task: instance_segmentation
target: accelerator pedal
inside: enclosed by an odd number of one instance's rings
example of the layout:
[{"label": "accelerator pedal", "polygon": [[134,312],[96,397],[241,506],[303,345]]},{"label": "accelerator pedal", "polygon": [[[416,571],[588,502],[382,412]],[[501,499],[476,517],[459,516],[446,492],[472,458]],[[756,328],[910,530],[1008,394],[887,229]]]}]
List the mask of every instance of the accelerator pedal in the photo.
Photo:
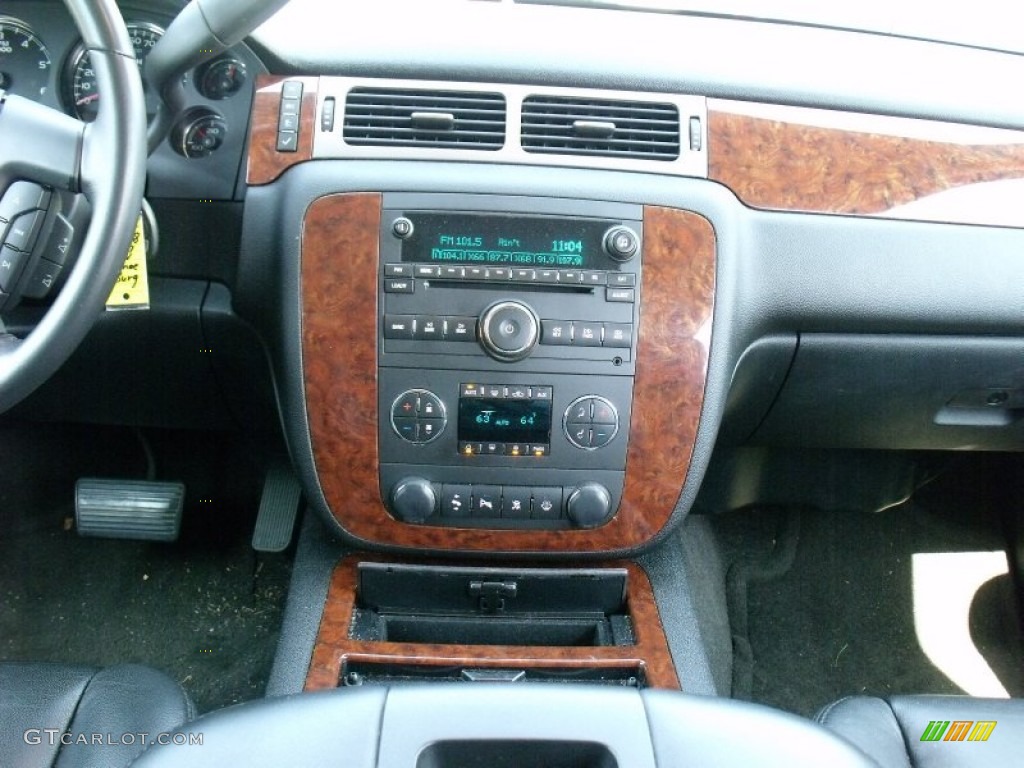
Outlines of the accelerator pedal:
[{"label": "accelerator pedal", "polygon": [[87,478],[77,481],[75,503],[76,527],[80,536],[172,542],[178,538],[181,524],[185,487],[183,483]]},{"label": "accelerator pedal", "polygon": [[290,468],[286,466],[279,466],[271,469],[266,476],[252,542],[253,549],[259,552],[277,553],[284,550],[290,545],[301,499],[301,488]]}]

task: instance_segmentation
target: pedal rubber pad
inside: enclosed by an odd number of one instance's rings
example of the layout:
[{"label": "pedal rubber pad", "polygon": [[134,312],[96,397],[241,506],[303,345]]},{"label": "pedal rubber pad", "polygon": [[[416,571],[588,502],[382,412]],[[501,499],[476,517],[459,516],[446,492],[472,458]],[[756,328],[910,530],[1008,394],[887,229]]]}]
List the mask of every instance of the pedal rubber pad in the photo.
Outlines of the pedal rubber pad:
[{"label": "pedal rubber pad", "polygon": [[76,483],[75,511],[77,532],[82,536],[174,542],[179,535],[184,501],[185,487],[183,483],[84,478]]},{"label": "pedal rubber pad", "polygon": [[289,467],[273,467],[267,474],[264,485],[257,519],[252,541],[253,549],[260,552],[280,552],[287,548],[291,541],[298,512],[301,496],[301,487]]}]

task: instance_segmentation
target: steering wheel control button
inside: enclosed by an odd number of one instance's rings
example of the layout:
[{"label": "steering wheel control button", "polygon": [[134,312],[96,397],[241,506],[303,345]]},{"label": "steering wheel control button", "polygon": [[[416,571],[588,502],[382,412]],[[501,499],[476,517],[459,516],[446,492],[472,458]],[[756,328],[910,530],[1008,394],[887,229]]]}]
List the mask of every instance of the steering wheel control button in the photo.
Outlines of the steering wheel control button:
[{"label": "steering wheel control button", "polygon": [[4,242],[5,245],[27,253],[31,252],[45,216],[45,212],[39,210],[21,214],[10,223]]},{"label": "steering wheel control button", "polygon": [[562,518],[562,509],[563,489],[559,487],[533,487],[532,492],[533,505],[532,514],[532,519],[556,520]]},{"label": "steering wheel control button", "polygon": [[619,428],[618,412],[614,405],[605,398],[594,395],[588,395],[573,401],[566,410],[563,417],[563,427],[566,438],[577,448],[585,450],[595,450],[610,444],[615,437]]},{"label": "steering wheel control button", "polygon": [[57,282],[61,274],[63,268],[43,258],[40,258],[28,279],[23,286],[21,292],[24,297],[34,299],[41,299],[46,297]]},{"label": "steering wheel control button", "polygon": [[414,226],[412,221],[406,217],[397,217],[392,224],[392,232],[394,236],[404,240],[408,238],[414,233]]},{"label": "steering wheel control button", "polygon": [[607,231],[604,238],[604,247],[609,256],[618,261],[627,261],[636,255],[639,245],[639,238],[633,230],[624,226],[616,226]]},{"label": "steering wheel control button", "polygon": [[485,351],[498,361],[511,362],[521,360],[528,356],[539,340],[540,322],[536,315],[530,307],[517,301],[500,301],[486,309],[480,319],[480,341]]},{"label": "steering wheel control button", "polygon": [[0,251],[0,291],[7,293],[13,293],[13,289],[28,258],[27,254],[13,249],[5,245]]},{"label": "steering wheel control button", "polygon": [[611,512],[611,495],[605,487],[596,483],[585,483],[570,492],[566,501],[566,512],[569,519],[575,526],[583,528],[592,528],[600,525],[607,521]]},{"label": "steering wheel control button", "polygon": [[399,481],[394,487],[391,494],[391,507],[396,516],[404,522],[413,523],[422,523],[434,515],[437,510],[437,493],[429,481],[419,477],[407,477]]},{"label": "steering wheel control button", "polygon": [[62,215],[58,214],[54,219],[52,228],[40,252],[42,257],[60,266],[64,265],[72,248],[74,236],[74,226]]},{"label": "steering wheel control button", "polygon": [[0,201],[0,223],[9,222],[21,214],[35,210],[45,209],[48,205],[50,193],[38,184],[26,181],[16,181],[10,185]]},{"label": "steering wheel control button", "polygon": [[391,408],[391,422],[395,433],[405,441],[416,444],[425,444],[433,441],[444,431],[447,421],[446,412],[443,402],[432,392],[418,389],[404,392],[395,399]]},{"label": "steering wheel control button", "polygon": [[467,484],[444,484],[442,488],[441,511],[441,517],[453,518],[469,517],[472,510],[472,487]]}]

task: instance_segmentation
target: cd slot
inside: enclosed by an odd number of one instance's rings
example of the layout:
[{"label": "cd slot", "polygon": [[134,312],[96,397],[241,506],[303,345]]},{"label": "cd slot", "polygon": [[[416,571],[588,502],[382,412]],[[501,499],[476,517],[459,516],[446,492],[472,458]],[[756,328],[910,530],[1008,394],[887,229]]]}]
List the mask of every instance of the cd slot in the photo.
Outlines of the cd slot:
[{"label": "cd slot", "polygon": [[506,292],[511,288],[524,290],[553,293],[571,293],[589,295],[595,295],[594,287],[561,283],[549,284],[456,280],[450,280],[434,278],[429,281],[432,288],[467,288]]}]

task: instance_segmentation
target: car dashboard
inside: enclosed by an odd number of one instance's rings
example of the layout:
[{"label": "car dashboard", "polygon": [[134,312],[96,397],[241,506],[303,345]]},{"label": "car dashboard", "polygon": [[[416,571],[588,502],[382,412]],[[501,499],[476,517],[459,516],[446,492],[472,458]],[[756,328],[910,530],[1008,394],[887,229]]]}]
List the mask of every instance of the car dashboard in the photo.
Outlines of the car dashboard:
[{"label": "car dashboard", "polygon": [[[301,556],[319,541],[315,582],[295,580],[272,683],[279,693],[454,679],[569,681],[718,694],[693,607],[675,601],[695,588],[675,543],[690,517],[770,503],[815,504],[827,492],[813,482],[781,484],[767,453],[798,475],[826,455],[1020,451],[1024,443],[1024,212],[1024,108],[1003,90],[1024,75],[1021,53],[841,29],[714,16],[510,2],[409,3],[380,9],[294,0],[245,40],[184,76],[189,105],[149,160],[147,190],[161,249],[151,255],[152,305],[148,316],[106,313],[76,356],[18,411],[33,418],[231,429],[283,441],[309,514]],[[59,3],[12,1],[4,5],[0,36],[33,51],[30,83],[33,99],[85,119],[94,100],[71,21]],[[613,723],[559,688],[565,708],[581,707],[559,737],[531,718],[532,735],[474,723],[472,708],[501,707],[496,697],[447,702],[467,718],[465,730],[426,716],[421,738],[600,741],[599,722],[617,741],[657,745],[668,730]],[[140,55],[171,21],[175,2],[121,4]],[[859,475],[853,480],[874,510],[886,508],[914,489]],[[31,328],[48,303],[38,296],[6,317],[12,328]],[[124,385],[94,376],[127,356],[136,358],[137,379]],[[508,632],[494,631],[475,614],[500,615]],[[357,716],[385,710],[365,692]],[[613,616],[592,634],[583,614]],[[452,753],[426,765],[457,764],[470,753]],[[468,583],[471,602],[451,585]]]}]

